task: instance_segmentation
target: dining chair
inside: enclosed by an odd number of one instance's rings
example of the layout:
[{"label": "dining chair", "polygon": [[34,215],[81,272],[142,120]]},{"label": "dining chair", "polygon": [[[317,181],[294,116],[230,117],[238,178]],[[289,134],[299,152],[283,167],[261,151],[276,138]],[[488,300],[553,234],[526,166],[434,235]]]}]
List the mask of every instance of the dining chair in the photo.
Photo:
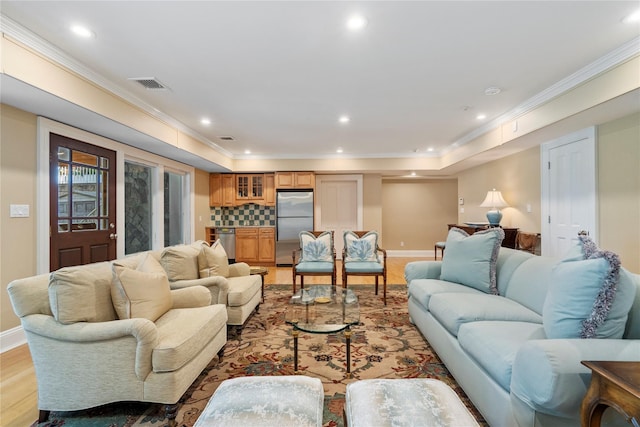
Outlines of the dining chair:
[{"label": "dining chair", "polygon": [[297,277],[300,276],[300,280],[301,288],[304,289],[304,276],[331,276],[331,284],[334,289],[336,285],[336,256],[334,242],[334,231],[301,231],[299,237],[300,247],[292,252],[293,293],[296,294]]},{"label": "dining chair", "polygon": [[386,305],[387,276],[386,259],[387,257],[386,250],[379,247],[378,242],[379,237],[377,231],[345,231],[343,235],[344,241],[344,247],[342,257],[342,279],[343,287],[347,287],[348,276],[375,276],[375,294],[378,295],[379,279],[381,276],[383,280],[383,297],[384,305]]}]

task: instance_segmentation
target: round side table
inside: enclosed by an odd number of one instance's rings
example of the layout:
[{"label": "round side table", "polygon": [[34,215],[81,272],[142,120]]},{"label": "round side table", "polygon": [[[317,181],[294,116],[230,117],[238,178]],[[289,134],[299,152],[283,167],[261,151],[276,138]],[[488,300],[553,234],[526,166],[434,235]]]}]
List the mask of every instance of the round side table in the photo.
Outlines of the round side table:
[{"label": "round side table", "polygon": [[253,275],[259,275],[261,276],[262,296],[262,302],[264,302],[264,281],[265,276],[269,271],[267,267],[261,266],[250,266],[250,274]]}]

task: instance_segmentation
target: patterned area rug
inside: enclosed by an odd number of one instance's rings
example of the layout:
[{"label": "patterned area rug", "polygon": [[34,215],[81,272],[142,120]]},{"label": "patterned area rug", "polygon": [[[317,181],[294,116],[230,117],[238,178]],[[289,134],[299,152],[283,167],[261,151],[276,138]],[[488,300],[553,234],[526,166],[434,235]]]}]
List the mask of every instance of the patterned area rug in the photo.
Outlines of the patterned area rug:
[{"label": "patterned area rug", "polygon": [[[406,285],[388,285],[386,308],[380,297],[374,294],[372,285],[350,285],[358,294],[361,314],[359,325],[352,328],[351,357],[352,378],[346,378],[346,344],[343,334],[313,334],[301,332],[299,338],[299,368],[302,374],[318,378],[323,382],[325,396],[324,427],[337,427],[343,425],[344,392],[347,384],[360,379],[379,378],[435,378],[443,381],[454,389],[482,426],[487,425],[418,330],[408,320]],[[267,285],[265,292],[265,301],[248,321],[239,337],[229,337],[221,363],[215,357],[181,399],[177,418],[178,426],[192,427],[219,384],[225,379],[243,376],[266,375],[293,375],[293,342],[290,326],[284,322],[284,313],[291,294],[291,285]],[[49,421],[39,426],[89,427],[94,426],[124,427],[135,426],[153,427],[166,425],[162,405],[127,402],[107,405],[89,410],[72,412],[52,412]]]}]

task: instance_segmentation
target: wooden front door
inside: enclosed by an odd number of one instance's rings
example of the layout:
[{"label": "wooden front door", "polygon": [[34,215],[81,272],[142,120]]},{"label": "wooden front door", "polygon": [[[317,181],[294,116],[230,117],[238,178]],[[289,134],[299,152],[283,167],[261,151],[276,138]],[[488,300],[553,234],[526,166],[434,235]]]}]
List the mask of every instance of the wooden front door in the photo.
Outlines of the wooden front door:
[{"label": "wooden front door", "polygon": [[50,271],[63,267],[112,260],[116,258],[116,158],[116,152],[55,134],[50,134]]}]

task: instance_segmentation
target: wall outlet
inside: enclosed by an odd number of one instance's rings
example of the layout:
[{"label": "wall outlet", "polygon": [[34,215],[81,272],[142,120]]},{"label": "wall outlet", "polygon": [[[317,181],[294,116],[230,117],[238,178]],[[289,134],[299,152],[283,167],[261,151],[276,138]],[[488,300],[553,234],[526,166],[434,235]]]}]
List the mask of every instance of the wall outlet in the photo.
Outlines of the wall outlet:
[{"label": "wall outlet", "polygon": [[461,206],[460,211],[461,214],[465,212],[465,210],[463,206],[462,208]]},{"label": "wall outlet", "polygon": [[532,207],[530,203],[527,203],[526,207],[526,211],[529,213],[533,212],[532,211]]},{"label": "wall outlet", "polygon": [[405,246],[404,245],[404,241],[401,241],[400,244],[401,247]]}]

